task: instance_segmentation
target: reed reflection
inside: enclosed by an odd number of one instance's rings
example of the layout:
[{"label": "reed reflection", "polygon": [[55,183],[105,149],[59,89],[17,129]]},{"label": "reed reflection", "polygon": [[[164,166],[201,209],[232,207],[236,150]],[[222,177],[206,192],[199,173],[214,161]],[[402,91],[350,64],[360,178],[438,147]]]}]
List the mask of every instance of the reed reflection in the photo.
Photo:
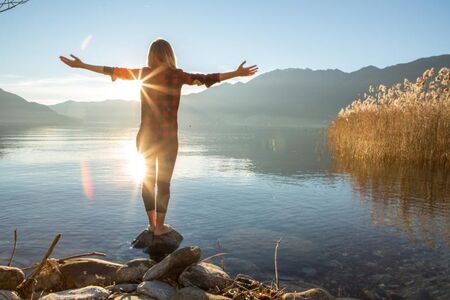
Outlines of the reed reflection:
[{"label": "reed reflection", "polygon": [[373,224],[392,226],[408,236],[411,240],[419,242],[434,248],[443,242],[450,245],[450,180],[449,171],[440,166],[418,167],[408,165],[373,163],[340,158],[334,161],[334,171],[350,175],[350,179],[354,190],[358,195],[362,202],[371,205],[372,218]]}]

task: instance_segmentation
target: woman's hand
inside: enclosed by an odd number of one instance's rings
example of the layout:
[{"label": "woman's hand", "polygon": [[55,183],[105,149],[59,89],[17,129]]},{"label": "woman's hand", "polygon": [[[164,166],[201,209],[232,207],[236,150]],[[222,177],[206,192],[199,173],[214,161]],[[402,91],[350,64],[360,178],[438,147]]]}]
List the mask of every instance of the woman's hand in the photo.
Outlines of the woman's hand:
[{"label": "woman's hand", "polygon": [[243,62],[242,62],[236,70],[235,72],[237,76],[251,76],[255,74],[258,70],[257,64],[249,67],[244,67],[244,63],[245,65],[246,61]]},{"label": "woman's hand", "polygon": [[66,57],[62,56],[59,57],[62,62],[69,66],[73,68],[82,68],[84,65],[84,63],[77,57],[72,54],[70,56],[74,59],[72,60]]}]

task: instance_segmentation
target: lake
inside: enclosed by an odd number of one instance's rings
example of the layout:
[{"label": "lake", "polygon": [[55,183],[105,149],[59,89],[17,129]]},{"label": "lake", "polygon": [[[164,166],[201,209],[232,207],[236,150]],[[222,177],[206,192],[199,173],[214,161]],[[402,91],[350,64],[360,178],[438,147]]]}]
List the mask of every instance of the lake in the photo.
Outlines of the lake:
[{"label": "lake", "polygon": [[[183,246],[199,245],[205,257],[221,252],[228,253],[214,262],[223,265],[230,274],[246,273],[260,280],[271,281],[274,276],[274,250],[276,241],[281,239],[278,256],[278,270],[282,282],[291,288],[317,285],[325,287],[335,295],[364,297],[364,290],[382,295],[400,295],[407,298],[428,295],[436,299],[448,299],[450,292],[450,175],[438,167],[423,169],[400,166],[359,165],[352,162],[336,162],[331,159],[324,141],[324,128],[227,128],[203,130],[191,128],[180,130],[180,149],[172,183],[172,193],[167,219],[184,237]],[[108,254],[107,259],[122,261],[146,255],[138,250],[130,249],[130,242],[146,225],[147,220],[140,194],[142,167],[133,147],[136,128],[96,127],[63,128],[3,129],[0,134],[0,265],[8,261],[13,242],[13,231],[17,228],[19,239],[14,265],[25,267],[41,259],[56,234],[62,232],[62,237],[52,256],[59,257],[99,250]]]}]

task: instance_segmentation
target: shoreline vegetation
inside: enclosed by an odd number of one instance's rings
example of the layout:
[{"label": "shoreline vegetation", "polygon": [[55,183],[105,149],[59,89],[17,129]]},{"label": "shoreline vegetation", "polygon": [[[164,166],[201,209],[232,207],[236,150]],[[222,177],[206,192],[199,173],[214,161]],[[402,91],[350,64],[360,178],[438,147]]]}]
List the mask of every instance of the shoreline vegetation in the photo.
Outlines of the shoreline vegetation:
[{"label": "shoreline vegetation", "polygon": [[[288,292],[278,283],[277,257],[278,247],[281,241],[276,241],[274,263],[275,269],[274,280],[269,283],[263,283],[243,274],[239,274],[232,279],[224,270],[222,261],[222,267],[208,262],[214,258],[221,257],[227,253],[219,253],[201,260],[201,249],[197,246],[190,246],[178,249],[158,261],[148,258],[137,258],[129,260],[124,264],[91,257],[96,256],[103,257],[107,255],[99,252],[84,253],[58,259],[50,257],[62,234],[57,234],[41,261],[26,268],[19,268],[11,266],[15,255],[17,242],[17,231],[15,231],[13,248],[7,265],[0,265],[0,298],[9,300],[24,299],[37,299],[54,300],[71,299],[86,300],[90,299],[169,300],[219,300],[236,299],[249,300],[254,299],[279,300],[301,299],[320,300],[348,299],[350,298],[335,298],[323,288],[311,288],[298,292]],[[143,234],[150,234],[144,230]]]},{"label": "shoreline vegetation", "polygon": [[330,125],[328,129],[328,140],[331,155],[337,160],[370,161],[384,163],[406,163],[424,166],[440,166],[450,169],[450,68],[442,68],[436,75],[433,69],[428,69],[414,83],[405,79],[403,84],[395,84],[388,88],[382,84],[377,87],[370,86],[368,92],[364,94],[363,99],[358,99],[346,108],[341,110],[336,118]]}]

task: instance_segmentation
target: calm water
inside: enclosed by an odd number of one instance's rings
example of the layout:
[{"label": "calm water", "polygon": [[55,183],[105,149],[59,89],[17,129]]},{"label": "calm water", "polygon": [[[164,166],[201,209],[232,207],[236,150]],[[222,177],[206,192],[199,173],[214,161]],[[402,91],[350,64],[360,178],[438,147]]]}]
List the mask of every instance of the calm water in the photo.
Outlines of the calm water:
[{"label": "calm water", "polygon": [[[261,280],[271,280],[274,274],[273,261],[275,241],[281,238],[278,261],[280,277],[286,285],[298,287],[314,284],[326,287],[336,295],[363,296],[363,290],[368,289],[379,293],[394,293],[408,297],[425,292],[438,299],[447,299],[450,294],[450,176],[440,169],[424,170],[353,165],[347,162],[332,162],[322,143],[321,130],[312,128],[290,129],[261,129],[238,128],[223,130],[181,130],[179,155],[174,175],[168,221],[186,237],[182,245],[196,244],[202,248],[204,257],[220,252],[228,253],[224,258],[225,269],[232,274],[247,273]],[[56,258],[89,251],[106,251],[109,259],[122,261],[145,254],[129,248],[129,243],[146,225],[146,217],[140,196],[139,165],[134,156],[134,136],[137,129],[91,128],[37,128],[25,130],[3,130],[0,137],[0,263],[5,263],[9,257],[14,229],[18,228],[19,240],[15,263],[19,266],[29,265],[42,257],[56,233],[62,233],[62,239],[53,253]]]}]

